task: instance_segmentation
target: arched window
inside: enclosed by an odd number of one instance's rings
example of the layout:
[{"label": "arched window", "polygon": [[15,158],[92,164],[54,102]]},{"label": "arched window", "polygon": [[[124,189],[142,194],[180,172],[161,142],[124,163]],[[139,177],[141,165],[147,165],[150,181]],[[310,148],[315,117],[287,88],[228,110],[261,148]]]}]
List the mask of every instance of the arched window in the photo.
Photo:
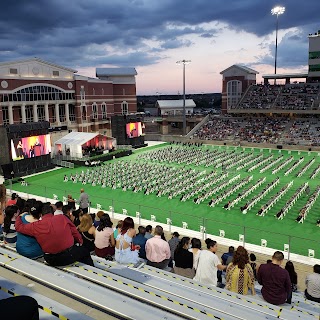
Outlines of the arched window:
[{"label": "arched window", "polygon": [[107,119],[107,107],[105,102],[104,101],[101,105],[102,114],[102,118],[103,120]]},{"label": "arched window", "polygon": [[129,114],[128,113],[128,103],[125,101],[124,100],[121,104],[121,110],[123,115]]},{"label": "arched window", "polygon": [[98,116],[97,105],[95,101],[92,105],[92,119],[98,119]]},{"label": "arched window", "polygon": [[227,108],[235,108],[240,99],[242,94],[242,85],[241,81],[236,80],[232,80],[227,83]]}]

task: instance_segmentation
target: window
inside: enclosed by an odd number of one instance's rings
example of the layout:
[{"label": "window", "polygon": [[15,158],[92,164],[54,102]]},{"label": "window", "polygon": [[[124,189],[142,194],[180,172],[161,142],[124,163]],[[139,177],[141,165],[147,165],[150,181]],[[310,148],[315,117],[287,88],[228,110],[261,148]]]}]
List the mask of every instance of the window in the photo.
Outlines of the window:
[{"label": "window", "polygon": [[33,106],[29,105],[28,106],[27,105],[25,109],[26,113],[26,122],[33,122]]},{"label": "window", "polygon": [[123,115],[129,114],[128,113],[128,103],[125,101],[124,100],[121,104],[121,110]]},{"label": "window", "polygon": [[8,95],[8,101],[43,101],[58,100],[62,100],[62,101],[70,99],[74,99],[74,94],[72,93],[67,93],[62,90],[48,86],[42,86],[38,85],[40,86],[33,86],[24,88],[13,93]]},{"label": "window", "polygon": [[15,75],[19,74],[18,73],[18,69],[14,68],[10,68],[10,74]]},{"label": "window", "polygon": [[37,112],[38,117],[38,121],[45,121],[45,110],[43,105],[38,105]]},{"label": "window", "polygon": [[9,116],[8,107],[2,107],[2,118],[3,124],[9,124]]},{"label": "window", "polygon": [[69,106],[69,118],[71,122],[74,122],[76,120],[75,111],[75,106],[71,104]]},{"label": "window", "polygon": [[60,104],[59,107],[59,116],[60,120],[58,121],[62,122],[65,122],[66,120],[65,106],[64,104]]},{"label": "window", "polygon": [[107,108],[106,103],[103,102],[101,106],[102,112],[102,119],[105,120],[107,119]]},{"label": "window", "polygon": [[92,118],[94,119],[98,119],[97,104],[94,102],[92,105]]},{"label": "window", "polygon": [[309,52],[309,59],[320,59],[320,51],[316,51],[314,52]]},{"label": "window", "polygon": [[232,80],[227,83],[227,108],[235,107],[239,101],[241,97],[242,91],[242,85],[241,81],[236,80]]},{"label": "window", "polygon": [[81,106],[82,120],[85,120],[86,122],[87,114],[86,105],[83,105]]},{"label": "window", "polygon": [[59,71],[53,71],[53,76],[55,77],[59,77]]},{"label": "window", "polygon": [[309,72],[319,72],[320,70],[320,64],[315,64],[317,65],[309,65]]}]

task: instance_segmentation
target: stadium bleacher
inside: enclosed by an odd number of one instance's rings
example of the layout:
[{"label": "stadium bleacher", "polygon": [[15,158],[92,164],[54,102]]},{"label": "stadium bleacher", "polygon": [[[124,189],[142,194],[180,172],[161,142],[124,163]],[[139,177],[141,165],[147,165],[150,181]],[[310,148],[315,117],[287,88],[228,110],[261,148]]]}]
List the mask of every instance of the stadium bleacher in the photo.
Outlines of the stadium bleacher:
[{"label": "stadium bleacher", "polygon": [[[320,310],[319,304],[306,300],[302,294],[294,294],[292,304],[277,306],[269,304],[257,296],[242,296],[220,288],[202,284],[190,279],[162,270],[141,264],[137,266],[125,266],[93,256],[95,268],[79,263],[65,267],[53,268],[40,262],[28,259],[6,248],[0,248],[0,265],[47,285],[101,309],[108,313],[124,318],[145,319],[146,315],[152,315],[152,319],[206,319],[210,318],[221,319],[313,319],[317,318]],[[50,301],[36,295],[39,305],[46,306],[54,313],[60,315],[60,319],[89,319],[88,317],[80,315],[67,308],[61,307]],[[12,288],[12,284],[5,282],[1,282],[3,288],[8,287]],[[28,293],[22,287],[19,293]]]}]

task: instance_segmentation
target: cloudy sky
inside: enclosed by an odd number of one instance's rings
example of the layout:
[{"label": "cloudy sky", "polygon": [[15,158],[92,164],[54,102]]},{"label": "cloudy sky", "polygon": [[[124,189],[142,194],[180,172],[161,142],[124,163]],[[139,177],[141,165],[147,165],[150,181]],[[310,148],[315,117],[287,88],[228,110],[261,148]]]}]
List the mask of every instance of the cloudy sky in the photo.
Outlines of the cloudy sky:
[{"label": "cloudy sky", "polygon": [[270,11],[274,6],[279,4],[286,7],[286,11],[279,19],[278,66],[278,72],[307,72],[308,46],[308,34],[316,32],[320,27],[320,0],[180,0],[11,0],[3,3],[0,13],[0,61],[5,61],[36,57],[78,70],[79,74],[95,77],[95,67],[131,66],[137,68],[137,94],[175,94],[182,91],[182,66],[175,62],[184,59],[192,61],[186,67],[186,93],[221,92],[221,71],[233,64],[243,64],[253,68],[259,72],[258,81],[261,81],[261,74],[273,73],[276,17],[271,15]]}]

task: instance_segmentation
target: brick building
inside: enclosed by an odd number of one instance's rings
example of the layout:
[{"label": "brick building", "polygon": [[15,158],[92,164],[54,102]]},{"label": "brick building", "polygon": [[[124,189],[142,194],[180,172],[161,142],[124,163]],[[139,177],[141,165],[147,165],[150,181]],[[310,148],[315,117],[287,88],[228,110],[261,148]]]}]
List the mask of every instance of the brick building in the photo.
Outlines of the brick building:
[{"label": "brick building", "polygon": [[49,121],[52,128],[62,127],[69,130],[82,131],[102,131],[111,134],[111,128],[110,119],[112,115],[133,113],[137,110],[136,87],[135,78],[137,74],[135,68],[96,68],[96,78],[91,78],[84,76],[78,75],[76,70],[68,68],[36,58],[23,60],[0,63],[0,125],[44,121]]},{"label": "brick building", "polygon": [[223,76],[222,85],[222,113],[227,113],[230,108],[238,103],[242,96],[250,85],[256,84],[256,76],[258,72],[250,68],[240,65],[233,65],[219,73]]}]

